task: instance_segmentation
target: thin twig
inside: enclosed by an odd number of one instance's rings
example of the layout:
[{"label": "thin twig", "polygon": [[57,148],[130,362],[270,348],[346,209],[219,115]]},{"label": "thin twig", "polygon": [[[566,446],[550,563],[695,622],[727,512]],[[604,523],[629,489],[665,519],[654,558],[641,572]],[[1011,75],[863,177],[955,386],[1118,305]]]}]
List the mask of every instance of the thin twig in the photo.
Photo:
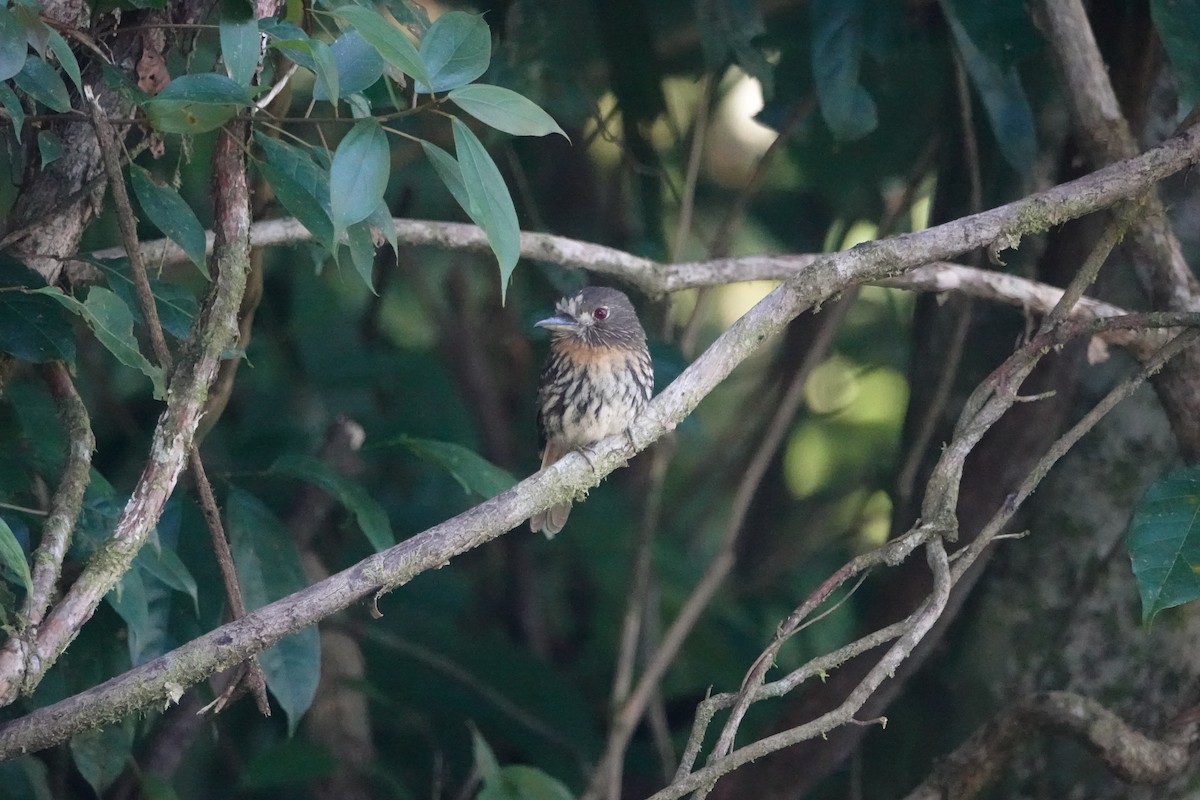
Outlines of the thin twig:
[{"label": "thin twig", "polygon": [[652,545],[661,515],[663,482],[670,459],[671,447],[660,444],[655,447],[652,456],[648,479],[651,489],[647,495],[635,550],[633,577],[630,593],[631,597],[623,622],[611,696],[613,711],[617,710],[629,695],[633,680],[634,663],[647,608],[647,596],[649,591]]},{"label": "thin twig", "polygon": [[764,738],[741,748],[655,793],[648,800],[674,800],[692,792],[709,788],[721,777],[748,762],[789,746],[821,736],[853,720],[856,714],[879,687],[913,651],[939,618],[948,600],[952,583],[944,542],[932,530],[928,530],[929,539],[926,543],[927,560],[933,574],[933,589],[921,607],[902,623],[903,632],[874,666],[838,707],[807,723]]},{"label": "thin twig", "polygon": [[169,381],[172,360],[160,322],[152,290],[149,283],[143,253],[137,238],[137,219],[133,211],[126,189],[120,161],[119,147],[114,131],[90,86],[83,92],[92,107],[92,118],[105,170],[117,213],[118,223],[131,269],[132,279],[139,306],[143,315],[157,361]]},{"label": "thin twig", "polygon": [[773,641],[757,658],[744,678],[732,711],[713,750],[713,761],[723,758],[732,751],[734,737],[749,706],[757,699],[757,692],[763,684],[766,673],[773,666],[780,648],[801,628],[801,624],[840,586],[851,578],[864,574],[868,570],[881,564],[895,564],[905,559],[928,536],[924,530],[917,528],[878,548],[856,556],[825,580],[780,626]]},{"label": "thin twig", "polygon": [[1051,311],[1045,316],[1039,329],[1042,334],[1070,315],[1071,311],[1084,295],[1085,291],[1095,282],[1100,270],[1115,246],[1120,242],[1129,226],[1135,223],[1135,215],[1141,205],[1132,200],[1123,202],[1114,207],[1112,216],[1101,235]]},{"label": "thin twig", "polygon": [[[754,172],[730,205],[709,247],[710,258],[723,258],[729,255],[734,233],[740,224],[749,202],[758,192],[770,169],[791,139],[796,130],[816,106],[815,94],[811,93],[792,110],[776,137],[756,163]],[[685,356],[689,356],[694,352],[702,324],[706,316],[707,307],[711,301],[711,293],[701,286],[695,306],[680,338],[680,347]]]},{"label": "thin twig", "polygon": [[946,350],[943,356],[936,384],[926,403],[918,410],[919,416],[912,439],[896,479],[897,507],[907,508],[915,490],[917,474],[927,455],[927,450],[949,401],[962,359],[970,326],[974,315],[972,305],[969,300],[960,304]]},{"label": "thin twig", "polygon": [[299,68],[298,64],[292,63],[283,76],[273,84],[271,88],[255,103],[255,108],[260,111],[265,111],[275,99],[286,87]]},{"label": "thin twig", "polygon": [[[680,786],[689,786],[704,797],[715,779],[694,785],[693,777],[728,762],[734,733],[745,709],[753,702],[785,693],[814,673],[811,662],[783,680],[761,686],[761,677],[773,662],[780,646],[804,618],[846,580],[879,563],[895,564],[904,559],[919,542],[946,531],[939,524],[919,526],[893,542],[854,558],[831,576],[786,620],[772,645],[757,658],[739,693],[710,697],[699,706],[675,781],[655,797],[678,797],[687,792],[673,793]],[[1113,390],[1083,419],[1055,443],[1032,470],[1019,489],[990,520],[971,545],[958,552],[950,572],[952,584],[956,584],[979,555],[994,540],[1054,463],[1107,413],[1169,359],[1200,338],[1200,326],[1178,336],[1136,375]],[[960,436],[975,438],[980,416],[992,421],[999,418],[985,405],[1011,405],[1015,393],[1008,390],[1018,384],[1023,370],[1015,366],[1029,364],[1029,368],[1054,347],[1071,339],[1090,335],[1103,328],[1151,325],[1166,327],[1200,324],[1200,314],[1150,314],[1080,323],[1065,323],[1031,341],[1011,357],[985,384],[990,384],[991,399],[970,416],[975,418],[960,425]],[[734,706],[708,768],[691,773],[706,729],[717,709]],[[907,623],[899,623],[869,636],[891,636],[898,627],[907,629]],[[839,652],[835,666],[851,656]],[[858,647],[857,652],[866,652],[859,642],[846,647]]]},{"label": "thin twig", "polygon": [[1052,467],[1069,450],[1108,413],[1178,354],[1200,342],[1200,330],[1193,328],[1179,334],[1161,349],[1156,356],[1146,361],[1136,373],[1112,389],[1081,419],[1053,443],[1046,453],[1032,468],[1021,484],[971,544],[956,553],[957,558],[954,568],[956,578],[969,568],[992,540],[996,538]]},{"label": "thin twig", "polygon": [[[189,460],[197,491],[198,499],[209,532],[212,545],[222,576],[232,619],[240,619],[248,613],[241,590],[227,536],[222,523],[219,510],[211,484],[208,478],[198,449],[193,447]],[[266,694],[265,676],[256,657],[249,660],[246,677],[250,691],[254,694],[258,710],[266,717],[272,714]]]},{"label": "thin twig", "polygon": [[21,616],[32,627],[40,625],[52,599],[89,480],[92,455],[96,445],[87,410],[62,362],[52,362],[42,367],[41,374],[55,401],[68,441],[67,456],[59,486],[51,500],[48,515],[43,526],[41,540],[33,560],[32,581],[33,591],[27,596]]},{"label": "thin twig", "polygon": [[577,743],[571,740],[547,723],[516,703],[499,690],[452,659],[405,637],[397,635],[375,625],[364,625],[354,624],[349,627],[356,637],[372,640],[380,646],[396,652],[400,656],[410,658],[442,674],[477,695],[514,723],[539,737],[571,758],[582,770],[585,764],[585,758]]},{"label": "thin twig", "polygon": [[0,502],[0,508],[37,517],[47,517],[49,512],[44,510],[7,502]]},{"label": "thin twig", "polygon": [[[947,346],[944,350],[936,384],[926,400],[915,412],[918,416],[914,427],[914,433],[896,478],[897,507],[907,509],[915,489],[917,473],[926,457],[927,450],[949,401],[954,384],[957,379],[973,314],[973,306],[969,300],[950,306],[956,318]],[[982,211],[982,183],[978,146],[968,79],[960,51],[954,50],[955,84],[963,138],[963,158],[966,164],[970,190],[969,209],[973,214]]]},{"label": "thin twig", "polygon": [[693,127],[693,132],[679,212],[679,219],[673,244],[670,252],[672,261],[679,261],[691,231],[696,189],[709,125],[715,79],[711,72],[706,72],[702,82],[701,94]]}]

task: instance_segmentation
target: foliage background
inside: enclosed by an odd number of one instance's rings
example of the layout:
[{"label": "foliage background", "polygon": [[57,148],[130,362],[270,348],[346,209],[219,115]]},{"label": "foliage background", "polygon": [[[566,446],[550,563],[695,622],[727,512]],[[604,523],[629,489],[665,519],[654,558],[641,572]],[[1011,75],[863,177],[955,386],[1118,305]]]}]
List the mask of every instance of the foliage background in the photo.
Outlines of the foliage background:
[{"label": "foliage background", "polygon": [[[841,563],[913,523],[924,478],[967,393],[1008,354],[1030,323],[1020,309],[870,286],[799,320],[718,388],[669,440],[591,493],[554,542],[519,530],[379,599],[380,620],[361,606],[322,625],[320,683],[312,709],[304,698],[319,674],[311,646],[269,673],[276,712],[263,719],[245,698],[215,717],[194,714],[215,692],[201,685],[177,709],[121,720],[50,751],[0,764],[6,787],[36,797],[472,797],[491,750],[500,764],[534,765],[540,773],[508,772],[518,790],[487,783],[490,798],[543,790],[582,793],[605,746],[617,653],[641,527],[654,527],[644,648],[660,634],[711,561],[771,414],[838,303],[846,317],[805,385],[805,401],[755,492],[738,541],[736,568],[672,664],[626,755],[623,797],[644,797],[663,786],[705,692],[734,690],[781,620]],[[1050,49],[1023,2],[594,2],[567,0],[478,6],[495,37],[487,81],[538,101],[570,136],[516,139],[476,126],[511,188],[521,226],[673,261],[761,252],[808,253],[836,250],[994,206],[1084,171]],[[437,248],[380,248],[368,288],[349,260],[335,265],[319,245],[302,242],[255,252],[262,293],[230,396],[202,443],[251,608],[370,554],[350,489],[329,504],[280,459],[318,457],[366,491],[399,541],[490,495],[497,473],[434,442],[455,444],[520,477],[539,462],[532,402],[546,343],[531,326],[589,275],[526,261],[515,271],[503,305],[493,257]],[[1146,629],[1121,538],[1144,487],[1179,463],[1180,452],[1152,392],[1144,389],[1055,471],[1017,527],[1033,535],[1000,545],[914,672],[895,681],[887,724],[790,749],[723,779],[713,797],[902,797],[971,731],[1019,693],[1067,688],[1101,699],[1136,725],[1155,731],[1195,700],[1196,611],[1168,611]],[[185,480],[168,503],[154,543],[34,693],[1,712],[7,720],[81,691],[221,624],[226,614],[223,587],[192,486]],[[108,534],[139,474],[160,408],[141,372],[122,366],[79,325],[74,375],[97,434],[93,470],[65,572],[69,577]],[[1123,352],[1094,367],[1074,344],[1051,358],[1031,382],[1056,396],[1014,409],[974,455],[958,510],[965,530],[998,506],[1050,440],[1131,367]],[[1190,106],[1163,51],[1200,17],[1190,3],[1092,2],[1089,13],[1127,117],[1146,145],[1166,136]],[[0,402],[0,514],[28,551],[37,542],[39,509],[61,473],[65,443],[51,397],[33,368],[11,368]],[[754,282],[637,301],[651,338],[660,388],[770,287]],[[1186,773],[1164,794],[1126,788],[1077,745],[1045,736],[1026,745],[994,796],[1185,796],[1196,780]],[[783,672],[910,608],[927,585],[921,564],[879,575],[780,652]],[[416,143],[392,135],[387,203],[395,217],[466,220]],[[178,192],[209,228],[212,133],[165,137],[163,153],[135,161]],[[1085,219],[1007,253],[1005,271],[1062,285],[1078,267],[1102,223]],[[742,736],[755,739],[831,703],[819,688],[753,708]],[[7,208],[37,152],[33,130],[54,130],[55,116],[44,113],[5,143],[14,185],[0,188]],[[1127,252],[1118,252],[1095,293],[1132,308],[1147,305]],[[192,52],[169,51],[169,74],[210,70],[219,52],[216,30],[201,29]],[[160,278],[179,306],[193,310],[206,284],[193,265],[167,265]],[[1194,206],[1183,177],[1164,188],[1189,255],[1195,251]],[[445,120],[428,113],[398,122],[402,130],[453,150]],[[81,253],[120,243],[109,205],[83,235]],[[288,135],[333,147],[346,126],[291,121]],[[345,418],[362,427],[364,446],[354,453],[325,447]],[[303,116],[312,99],[312,77],[302,70],[292,81],[289,117]],[[258,218],[287,215],[260,180],[253,200]],[[124,9],[120,25],[156,24],[154,5]],[[935,434],[917,442],[917,430],[932,407]],[[96,8],[90,35],[103,40],[107,16]],[[140,239],[161,235],[143,218]]]}]

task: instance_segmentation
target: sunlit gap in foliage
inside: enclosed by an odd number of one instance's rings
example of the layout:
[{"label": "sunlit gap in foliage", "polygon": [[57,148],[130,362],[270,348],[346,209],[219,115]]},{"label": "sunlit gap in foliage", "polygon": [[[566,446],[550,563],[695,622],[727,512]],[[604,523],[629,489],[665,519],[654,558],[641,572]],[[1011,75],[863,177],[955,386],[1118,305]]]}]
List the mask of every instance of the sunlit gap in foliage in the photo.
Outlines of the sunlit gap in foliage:
[{"label": "sunlit gap in foliage", "polygon": [[831,501],[838,507],[832,516],[840,530],[876,543],[886,536],[892,503],[883,490],[869,490],[884,481],[889,466],[896,458],[910,388],[902,374],[891,367],[865,368],[839,353],[816,367],[806,386],[806,404],[810,413],[791,433],[784,456],[784,477],[791,493],[798,498]]},{"label": "sunlit gap in foliage", "polygon": [[[799,420],[788,441],[784,456],[784,478],[792,495],[819,508],[825,537],[853,537],[856,547],[865,548],[884,542],[890,529],[893,504],[884,487],[889,484],[888,472],[898,452],[910,387],[901,371],[908,354],[886,343],[897,340],[911,323],[912,299],[906,292],[869,286],[861,288],[832,354],[814,369],[805,386],[805,415]],[[844,250],[875,239],[880,231],[871,221],[833,221],[823,241],[826,250]],[[927,210],[913,215],[913,224],[923,223]]]},{"label": "sunlit gap in foliage", "polygon": [[588,119],[584,127],[583,141],[590,143],[590,156],[598,167],[611,169],[619,165],[622,157],[621,132],[622,117],[617,107],[615,96],[610,92],[606,92],[596,100],[596,114]]},{"label": "sunlit gap in foliage", "polygon": [[[748,182],[760,159],[778,136],[775,131],[757,122],[754,117],[764,108],[760,82],[735,69],[731,69],[720,90],[724,94],[715,111],[706,137],[703,164],[705,174],[716,183],[728,188],[739,189]],[[797,176],[788,159],[776,159],[766,181],[773,186],[781,182],[791,187],[797,184]]]},{"label": "sunlit gap in foliage", "polygon": [[935,175],[929,175],[922,180],[916,194],[909,213],[910,219],[910,230],[914,232],[923,230],[929,227],[929,221],[934,193],[937,181]]}]

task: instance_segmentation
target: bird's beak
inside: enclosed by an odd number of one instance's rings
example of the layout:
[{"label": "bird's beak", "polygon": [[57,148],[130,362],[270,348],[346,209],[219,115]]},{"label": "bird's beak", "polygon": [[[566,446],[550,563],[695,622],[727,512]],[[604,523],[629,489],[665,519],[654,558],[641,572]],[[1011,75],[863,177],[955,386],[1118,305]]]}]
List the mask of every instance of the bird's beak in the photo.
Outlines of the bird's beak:
[{"label": "bird's beak", "polygon": [[573,318],[564,314],[561,314],[536,322],[534,327],[542,327],[554,331],[560,331],[573,330],[580,327],[580,323]]}]

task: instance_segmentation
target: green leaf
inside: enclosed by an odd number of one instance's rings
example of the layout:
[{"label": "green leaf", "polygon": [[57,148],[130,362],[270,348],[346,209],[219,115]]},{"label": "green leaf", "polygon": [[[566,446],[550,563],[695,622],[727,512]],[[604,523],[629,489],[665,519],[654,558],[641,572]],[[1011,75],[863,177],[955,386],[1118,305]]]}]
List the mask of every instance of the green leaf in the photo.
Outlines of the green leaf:
[{"label": "green leaf", "polygon": [[515,135],[541,136],[552,133],[559,133],[569,141],[566,134],[550,115],[533,102],[516,92],[500,87],[483,84],[474,84],[454,89],[446,97],[453,101],[464,111],[487,125],[504,132]]},{"label": "green leaf", "polygon": [[1028,175],[1032,169],[1037,155],[1037,140],[1032,111],[1021,83],[1019,74],[1014,66],[1003,67],[990,59],[984,54],[955,14],[950,3],[942,1],[941,6],[946,16],[966,70],[979,95],[988,117],[990,127],[1003,157],[1016,171]]},{"label": "green leaf", "polygon": [[473,214],[470,201],[458,162],[447,152],[430,142],[422,140],[421,145],[427,157],[450,193],[459,205],[468,215],[476,225],[482,226]]},{"label": "green leaf", "polygon": [[0,104],[12,119],[15,135],[19,140],[25,117],[25,113],[19,99],[14,91],[5,83],[0,83]]},{"label": "green leaf", "polygon": [[743,71],[760,82],[764,98],[770,99],[774,93],[774,66],[768,59],[763,47],[755,42],[766,33],[759,3],[742,0],[699,0],[696,4],[696,19],[706,66],[715,74],[723,73],[731,54]]},{"label": "green leaf", "polygon": [[430,75],[430,79],[418,81],[413,88],[419,93],[440,92],[462,86],[478,78],[487,70],[491,56],[491,41],[490,30],[482,17],[461,11],[451,11],[442,15],[434,22],[421,40],[419,51],[422,60]]},{"label": "green leaf", "polygon": [[373,231],[377,231],[392,248],[393,253],[398,252],[398,233],[394,219],[386,202],[381,202],[371,214],[366,221]]},{"label": "green leaf", "polygon": [[62,314],[63,309],[44,297],[13,291],[0,291],[0,351],[32,363],[44,363],[61,360],[69,364],[74,364],[76,352],[74,334],[68,317]]},{"label": "green leaf", "polygon": [[1168,57],[1178,88],[1180,112],[1185,113],[1200,102],[1200,51],[1195,44],[1200,38],[1200,0],[1151,0],[1150,7],[1153,21]]},{"label": "green leaf", "polygon": [[563,783],[537,768],[521,765],[505,766],[490,780],[486,780],[475,800],[574,800],[573,795]]},{"label": "green leaf", "polygon": [[340,503],[355,516],[356,521],[366,538],[378,552],[395,545],[395,538],[386,513],[380,504],[375,501],[361,484],[349,477],[335,470],[319,459],[301,455],[282,455],[269,468],[270,473],[289,476],[315,485]]},{"label": "green leaf", "polygon": [[492,749],[475,726],[471,724],[472,744],[475,768],[485,784],[495,779],[500,771],[500,767]]},{"label": "green leaf", "polygon": [[1180,469],[1168,474],[1150,486],[1135,509],[1127,539],[1127,547],[1142,603],[1143,622],[1150,622],[1160,611],[1200,598],[1200,467],[1194,466]]},{"label": "green leaf", "polygon": [[164,515],[149,544],[139,551],[130,570],[123,575],[115,590],[106,595],[106,599],[126,622],[129,654],[132,665],[143,664],[169,651],[177,642],[170,629],[171,621],[172,591],[179,591],[193,597],[193,607],[198,615],[199,609],[196,583],[170,547],[163,544],[163,531],[169,517],[178,523],[179,513],[170,511]]},{"label": "green leaf", "polygon": [[48,42],[51,50],[68,76],[79,90],[82,91],[81,71],[76,58],[68,43],[56,30],[48,27]]},{"label": "green leaf", "polygon": [[113,65],[100,63],[100,74],[104,85],[115,93],[121,100],[141,106],[152,97],[144,91],[122,70]]},{"label": "green leaf", "polygon": [[63,153],[63,146],[60,138],[54,132],[47,130],[43,130],[38,133],[37,139],[42,168],[62,157]]},{"label": "green leaf", "polygon": [[275,49],[289,59],[315,74],[317,70],[316,63],[314,59],[311,41],[306,39],[289,39],[272,41],[268,46]]},{"label": "green leaf", "polygon": [[321,245],[332,252],[334,246],[335,236],[332,222],[320,202],[291,175],[268,162],[254,161],[255,166],[271,188],[280,204],[305,227]]},{"label": "green leaf", "polygon": [[875,101],[860,83],[859,76],[863,47],[863,0],[813,0],[810,7],[813,46],[811,59],[815,83],[823,117],[836,139],[845,140],[859,139],[874,130],[878,123]]},{"label": "green leaf", "polygon": [[427,85],[432,81],[418,50],[402,31],[397,28],[377,11],[353,4],[334,9],[334,14],[349,22],[378,53],[385,62],[418,81]]},{"label": "green leaf", "polygon": [[32,591],[31,575],[26,557],[15,535],[5,520],[0,517],[0,564],[20,579],[21,583],[27,593]]},{"label": "green leaf", "polygon": [[318,90],[324,99],[336,104],[340,96],[340,78],[336,61],[331,47],[326,43],[318,39],[312,39],[309,43],[315,68],[316,86],[315,97]]},{"label": "green leaf", "polygon": [[[230,491],[226,504],[227,521],[236,568],[247,606],[256,609],[284,596],[304,588],[307,584],[297,551],[285,527],[266,506],[245,491],[235,488]],[[320,671],[320,642],[317,628],[309,626],[281,640],[259,656],[270,690],[288,717],[289,736],[293,732],[315,696]]]},{"label": "green leaf", "polygon": [[151,124],[158,130],[169,133],[199,134],[218,128],[235,115],[239,108],[250,106],[251,100],[248,90],[227,76],[214,73],[184,74],[171,81],[158,95],[144,103],[144,109]]},{"label": "green leaf", "polygon": [[379,123],[372,119],[359,121],[338,145],[333,157],[330,174],[330,188],[331,216],[336,230],[341,231],[367,218],[383,199],[390,173],[390,154],[385,133]]},{"label": "green leaf", "polygon": [[222,56],[229,77],[239,85],[249,86],[257,70],[260,56],[260,35],[258,23],[249,4],[232,0],[226,0],[222,4],[222,12],[219,24],[219,38]]},{"label": "green leaf", "polygon": [[98,341],[124,364],[137,369],[150,378],[154,386],[155,399],[166,399],[165,378],[162,368],[151,364],[142,354],[133,332],[133,317],[127,305],[111,291],[102,287],[94,286],[89,291],[83,306],[83,318],[97,336]]},{"label": "green leaf", "polygon": [[111,591],[106,594],[105,599],[114,609],[126,624],[127,642],[131,663],[136,666],[148,660],[158,654],[154,645],[161,632],[151,617],[146,588],[141,570],[131,569],[125,572]]},{"label": "green leaf", "polygon": [[[6,386],[5,399],[14,416],[11,426],[5,430],[5,440],[15,445],[3,448],[6,457],[19,457],[31,472],[39,472],[52,482],[57,481],[62,474],[70,442],[61,422],[55,402],[44,388],[15,381]],[[10,524],[23,548],[29,552],[31,539],[28,529],[19,518],[10,518]]]},{"label": "green leaf", "polygon": [[7,800],[52,800],[52,795],[47,778],[46,764],[35,756],[23,756],[0,763],[0,785],[5,787]]},{"label": "green leaf", "polygon": [[204,229],[190,207],[173,187],[160,185],[154,181],[148,171],[134,164],[129,164],[129,171],[131,182],[140,207],[152,223],[165,235],[180,246],[207,279],[209,275],[206,260],[206,238]]},{"label": "green leaf", "polygon": [[41,4],[36,0],[14,0],[11,5],[12,10],[16,16],[19,27],[23,30],[27,42],[40,56],[45,57],[48,47],[48,35],[51,28],[40,18]]},{"label": "green leaf", "polygon": [[70,96],[65,84],[57,71],[40,58],[32,56],[27,58],[20,72],[13,77],[14,84],[36,101],[58,112],[70,111]]},{"label": "green leaf", "polygon": [[[159,280],[152,275],[148,277],[161,325],[166,332],[177,339],[184,339],[189,335],[192,322],[199,309],[199,303],[187,287]],[[139,324],[145,324],[138,303],[130,266],[126,258],[108,260],[87,259],[104,274],[106,283],[126,304]]]},{"label": "green leaf", "polygon": [[106,790],[122,773],[132,757],[133,737],[132,719],[126,718],[120,722],[84,731],[70,739],[70,751],[77,768],[99,797],[104,796]]},{"label": "green leaf", "polygon": [[307,41],[310,37],[300,26],[293,21],[279,19],[272,17],[266,17],[259,20],[259,29],[271,39],[283,41]]},{"label": "green leaf", "polygon": [[194,135],[214,130],[220,127],[237,113],[238,107],[234,105],[209,105],[178,101],[162,101],[154,99],[147,102],[144,108],[151,126],[164,133],[173,133]]},{"label": "green leaf", "polygon": [[351,260],[356,272],[371,291],[376,294],[373,284],[375,246],[368,221],[364,220],[348,227],[346,231],[348,248]]},{"label": "green leaf", "polygon": [[0,80],[7,80],[15,76],[22,71],[26,61],[28,51],[24,29],[19,23],[14,13],[5,6],[0,6]]},{"label": "green leaf", "polygon": [[370,101],[363,93],[359,92],[350,94],[344,98],[351,109],[352,118],[356,120],[370,118],[373,114]]},{"label": "green leaf", "polygon": [[306,150],[290,145],[259,132],[254,135],[267,160],[265,165],[257,161],[256,164],[286,210],[298,219],[329,252],[334,250],[335,236],[330,214],[329,172],[317,164]]},{"label": "green leaf", "polygon": [[22,360],[34,363],[44,363],[60,359],[72,365],[75,359],[75,337],[70,317],[62,307],[52,299],[22,290],[43,288],[47,285],[41,276],[9,256],[0,253],[0,350]]},{"label": "green leaf", "polygon": [[141,800],[181,800],[168,778],[152,773],[143,772],[140,776],[138,788]]},{"label": "green leaf", "polygon": [[981,4],[975,0],[945,0],[946,4],[987,58],[1001,69],[1006,69],[1042,52],[1045,47],[1045,39],[1037,28],[1028,5],[1022,0],[995,0]]},{"label": "green leaf", "polygon": [[277,789],[283,787],[306,787],[337,772],[338,761],[328,750],[303,739],[294,738],[281,741],[257,753],[246,766],[238,782],[239,793]]},{"label": "green leaf", "polygon": [[465,187],[470,200],[471,216],[487,234],[490,246],[498,259],[502,304],[505,298],[507,285],[520,256],[520,228],[513,203],[499,170],[482,144],[465,123],[456,118],[452,121],[457,156]]},{"label": "green leaf", "polygon": [[37,294],[51,297],[69,310],[81,316],[95,334],[98,341],[122,363],[139,370],[152,380],[155,399],[165,399],[165,377],[162,369],[150,363],[141,353],[133,333],[133,317],[128,306],[116,295],[106,288],[94,286],[89,291],[86,301],[82,303],[54,287],[46,287],[36,290]]},{"label": "green leaf", "polygon": [[[378,53],[356,30],[349,30],[341,35],[331,46],[331,50],[338,79],[340,96],[344,98],[367,88],[374,84],[382,75],[385,63]],[[319,82],[314,88],[313,97],[317,100],[333,100],[325,91],[325,87]]]},{"label": "green leaf", "polygon": [[197,73],[183,75],[172,80],[154,99],[208,105],[224,105],[247,106],[251,104],[252,99],[247,88],[237,83],[227,76],[216,73]]},{"label": "green leaf", "polygon": [[476,494],[486,499],[493,497],[515,485],[516,480],[510,473],[488,461],[473,451],[455,443],[401,436],[386,443],[402,445],[421,458],[436,464],[446,470],[467,492]]},{"label": "green leaf", "polygon": [[174,549],[164,544],[158,547],[143,547],[136,558],[135,563],[163,585],[190,597],[197,614],[199,614],[199,598],[197,582]]},{"label": "green leaf", "polygon": [[329,174],[327,169],[315,161],[310,150],[289,144],[260,132],[255,132],[255,141],[259,144],[268,163],[280,170],[296,181],[305,192],[317,200],[321,208],[328,214],[330,209],[329,190]]}]

